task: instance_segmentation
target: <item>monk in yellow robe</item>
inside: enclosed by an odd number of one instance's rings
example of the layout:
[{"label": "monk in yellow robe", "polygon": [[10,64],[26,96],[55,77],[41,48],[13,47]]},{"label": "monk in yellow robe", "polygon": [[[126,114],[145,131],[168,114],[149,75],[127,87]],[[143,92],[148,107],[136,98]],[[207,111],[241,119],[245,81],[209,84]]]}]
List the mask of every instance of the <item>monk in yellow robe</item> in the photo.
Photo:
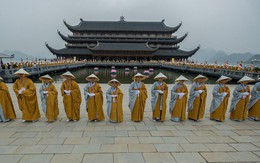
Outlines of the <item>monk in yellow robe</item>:
[{"label": "monk in yellow robe", "polygon": [[67,122],[73,121],[75,122],[79,120],[80,118],[80,110],[81,98],[81,94],[80,89],[76,81],[72,80],[75,79],[75,76],[68,71],[60,76],[66,79],[62,84],[61,89],[61,93],[63,97],[63,101],[65,112],[67,116]]},{"label": "monk in yellow robe", "polygon": [[186,109],[187,103],[188,91],[187,86],[183,83],[186,81],[188,81],[188,79],[181,75],[174,81],[177,82],[173,87],[171,91],[171,100],[169,105],[169,109],[171,116],[171,120],[175,122],[178,122],[186,120]]},{"label": "monk in yellow robe", "polygon": [[139,122],[143,120],[145,107],[146,103],[147,95],[147,90],[144,83],[140,81],[145,80],[145,76],[139,73],[137,73],[132,79],[135,81],[131,83],[129,87],[129,106],[131,113],[131,120],[135,122]]},{"label": "monk in yellow robe", "polygon": [[22,112],[22,122],[30,121],[31,122],[37,122],[40,117],[40,115],[38,103],[36,93],[36,88],[34,84],[28,77],[26,76],[31,75],[23,69],[21,69],[14,73],[17,76],[19,76],[19,79],[16,80],[13,86],[13,89],[17,97],[19,107]]},{"label": "monk in yellow robe", "polygon": [[0,122],[7,122],[12,120],[16,118],[16,116],[12,101],[7,85],[4,82],[2,77],[0,77]]},{"label": "monk in yellow robe", "polygon": [[236,121],[244,121],[247,117],[248,107],[250,91],[250,87],[247,84],[254,81],[255,80],[247,76],[245,76],[239,80],[239,81],[237,82],[241,84],[237,85],[233,93],[233,97],[231,101],[230,112],[230,119]]},{"label": "monk in yellow robe", "polygon": [[123,94],[120,88],[118,87],[122,84],[118,81],[119,80],[113,79],[108,82],[108,85],[112,86],[107,90],[106,94],[107,104],[107,114],[109,118],[110,122],[118,123],[123,122]]},{"label": "monk in yellow robe", "polygon": [[100,80],[99,79],[96,75],[92,74],[85,79],[88,81],[89,81],[84,88],[84,92],[86,104],[86,110],[88,113],[88,119],[93,122],[100,121],[104,120],[105,118],[103,110],[103,92],[99,83],[96,83]]},{"label": "monk in yellow robe", "polygon": [[45,75],[41,77],[40,76],[40,81],[41,79],[43,83],[41,86],[39,90],[41,97],[42,105],[42,109],[45,114],[46,117],[48,122],[50,123],[56,121],[59,114],[58,103],[58,92],[52,82],[53,82],[53,80],[49,75]]},{"label": "monk in yellow robe", "polygon": [[254,86],[251,93],[251,100],[250,98],[248,109],[249,107],[248,115],[248,119],[251,120],[259,121],[260,119],[260,77],[257,79],[258,81]]},{"label": "monk in yellow robe", "polygon": [[152,95],[151,100],[151,104],[153,113],[153,117],[152,115],[154,121],[161,121],[161,122],[165,121],[166,107],[167,107],[166,102],[168,94],[168,87],[165,81],[164,83],[164,80],[168,78],[164,75],[165,74],[160,73],[153,79],[158,80],[152,85],[151,92]]},{"label": "monk in yellow robe", "polygon": [[208,79],[208,78],[202,75],[198,75],[198,76],[194,78],[194,82],[190,89],[190,94],[188,101],[188,119],[196,121],[198,121],[204,117],[206,103],[207,91],[206,85],[204,84]]},{"label": "monk in yellow robe", "polygon": [[218,83],[213,89],[213,98],[211,103],[210,112],[210,119],[213,120],[220,122],[226,121],[225,120],[225,114],[227,109],[229,97],[230,97],[230,91],[227,85],[226,84],[228,81],[233,80],[230,77],[222,76],[215,82]]}]

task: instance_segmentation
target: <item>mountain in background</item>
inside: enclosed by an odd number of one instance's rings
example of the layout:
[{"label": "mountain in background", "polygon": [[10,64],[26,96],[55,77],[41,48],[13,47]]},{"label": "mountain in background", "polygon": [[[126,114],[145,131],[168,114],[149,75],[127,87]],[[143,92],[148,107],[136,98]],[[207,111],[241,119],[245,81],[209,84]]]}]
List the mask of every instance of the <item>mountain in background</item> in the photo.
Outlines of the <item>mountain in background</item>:
[{"label": "mountain in background", "polygon": [[246,61],[250,63],[252,60],[260,60],[260,54],[257,54],[253,56],[249,59]]},{"label": "mountain in background", "polygon": [[252,57],[255,55],[250,53],[246,52],[248,53],[234,53],[230,54],[227,58],[230,64],[231,63],[236,63],[241,61],[246,62]]},{"label": "mountain in background", "polygon": [[194,55],[189,59],[194,60],[199,62],[203,62],[208,61],[213,59],[211,58],[214,58],[217,52],[216,50],[209,48],[204,48],[206,49],[201,49],[194,54],[196,55]]},{"label": "mountain in background", "polygon": [[[11,60],[16,61],[21,61],[22,58],[24,62],[25,61],[26,61],[28,57],[28,59],[29,61],[33,59],[34,59],[34,57],[19,51],[16,51],[6,50],[1,53],[3,53],[9,55],[10,55],[14,54],[14,58]],[[5,59],[8,60],[10,59]]]},{"label": "mountain in background", "polygon": [[237,53],[227,54],[227,53],[223,51],[219,51],[209,48],[204,48],[206,49],[201,49],[194,55],[190,58],[201,63],[206,61],[209,63],[213,63],[216,61],[218,62],[216,63],[222,64],[228,61],[230,63],[237,64],[235,63],[241,62],[241,61],[250,63],[251,61],[254,57],[259,58],[260,56],[259,54],[252,54],[248,52],[246,53]]},{"label": "mountain in background", "polygon": [[[29,55],[23,52],[19,51],[6,50],[1,53],[3,53],[9,55],[15,54],[14,59],[13,57],[12,61],[21,61],[22,58],[23,61],[27,61],[28,58],[28,61],[35,60],[36,58],[39,59],[43,59],[48,58],[46,59],[55,58],[48,55],[44,55],[35,57],[31,55]],[[6,61],[10,61],[10,59],[3,59]],[[45,57],[42,57],[43,56]]]},{"label": "mountain in background", "polygon": [[228,54],[223,51],[215,51],[217,52],[213,54],[215,55],[208,61],[211,63],[215,62],[219,63],[223,63],[226,62],[228,55]]}]

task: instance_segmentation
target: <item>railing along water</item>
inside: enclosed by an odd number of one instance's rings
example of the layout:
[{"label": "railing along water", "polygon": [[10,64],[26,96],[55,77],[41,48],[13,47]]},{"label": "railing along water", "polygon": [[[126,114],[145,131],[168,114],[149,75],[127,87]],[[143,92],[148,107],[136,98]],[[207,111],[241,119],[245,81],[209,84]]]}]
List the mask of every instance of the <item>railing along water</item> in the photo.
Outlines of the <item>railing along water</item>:
[{"label": "railing along water", "polygon": [[[42,66],[44,65],[34,67],[24,68],[25,70],[31,74],[31,76],[41,76],[39,75],[55,72],[73,69],[85,67],[101,66],[104,67],[110,66],[127,67],[135,67],[133,66],[141,67],[145,67],[160,68],[180,71],[193,73],[198,74],[202,74],[215,77],[220,77],[221,75],[225,75],[237,80],[241,78],[245,75],[246,75],[255,79],[259,78],[260,77],[260,73],[255,72],[251,72],[232,70],[221,68],[196,67],[194,66],[184,65],[180,65],[165,63],[149,63],[145,62],[141,63],[135,62],[82,62],[78,63],[71,63],[56,65],[50,65]],[[0,76],[4,78],[7,82],[12,82],[15,78],[14,73],[18,70],[16,69],[0,69]]]}]

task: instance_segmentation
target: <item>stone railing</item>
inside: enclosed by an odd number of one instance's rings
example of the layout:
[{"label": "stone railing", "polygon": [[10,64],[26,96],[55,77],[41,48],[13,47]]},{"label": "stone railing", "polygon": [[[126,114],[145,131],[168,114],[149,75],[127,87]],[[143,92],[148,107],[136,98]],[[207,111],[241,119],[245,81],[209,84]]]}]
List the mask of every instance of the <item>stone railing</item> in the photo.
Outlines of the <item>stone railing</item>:
[{"label": "stone railing", "polygon": [[[39,66],[27,68],[24,69],[32,75],[30,76],[36,75],[41,76],[39,75],[46,74],[52,72],[64,71],[65,70],[74,69],[83,67],[106,66],[130,67],[135,67],[133,66],[142,67],[147,67],[160,68],[176,70],[180,71],[193,73],[198,74],[202,74],[215,77],[220,77],[221,75],[225,75],[237,80],[241,78],[245,75],[246,75],[255,79],[259,78],[260,77],[260,73],[230,70],[221,68],[211,68],[197,67],[185,65],[165,64],[157,62],[149,62],[151,63],[143,62],[91,62],[83,62],[79,63],[74,63],[58,65],[44,66],[46,67]],[[0,72],[0,76],[4,78],[6,81],[11,82],[15,78],[14,74],[17,69],[1,69]]]},{"label": "stone railing", "polygon": [[[55,72],[72,69],[83,67],[87,64],[83,62],[81,63],[75,63],[65,64],[44,66],[42,65],[34,67],[23,68],[26,69],[24,70],[30,73],[30,76],[34,76],[36,75],[40,76],[40,75],[49,73],[54,72]],[[13,74],[19,69],[0,69],[0,76],[4,78],[7,82],[13,82],[11,81],[17,77]]]}]

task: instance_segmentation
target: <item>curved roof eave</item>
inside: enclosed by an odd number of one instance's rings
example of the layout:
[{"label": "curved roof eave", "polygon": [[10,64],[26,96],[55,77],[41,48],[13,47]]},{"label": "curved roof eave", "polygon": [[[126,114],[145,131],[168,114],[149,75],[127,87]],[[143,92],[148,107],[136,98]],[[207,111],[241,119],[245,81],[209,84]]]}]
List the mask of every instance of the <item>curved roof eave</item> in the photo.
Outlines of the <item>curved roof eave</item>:
[{"label": "curved roof eave", "polygon": [[[164,21],[158,22],[144,22],[124,21],[85,21],[82,19],[80,19],[80,23],[78,25],[74,26],[69,25],[64,19],[64,22],[65,26],[71,31],[73,32],[78,31],[134,31],[139,32],[143,31],[150,32],[169,32],[173,33],[175,32],[181,27],[182,23],[182,21],[178,26],[174,27],[170,27],[166,25],[165,25]],[[106,25],[106,28],[102,28],[105,27]],[[102,24],[104,25],[99,25]]]}]

